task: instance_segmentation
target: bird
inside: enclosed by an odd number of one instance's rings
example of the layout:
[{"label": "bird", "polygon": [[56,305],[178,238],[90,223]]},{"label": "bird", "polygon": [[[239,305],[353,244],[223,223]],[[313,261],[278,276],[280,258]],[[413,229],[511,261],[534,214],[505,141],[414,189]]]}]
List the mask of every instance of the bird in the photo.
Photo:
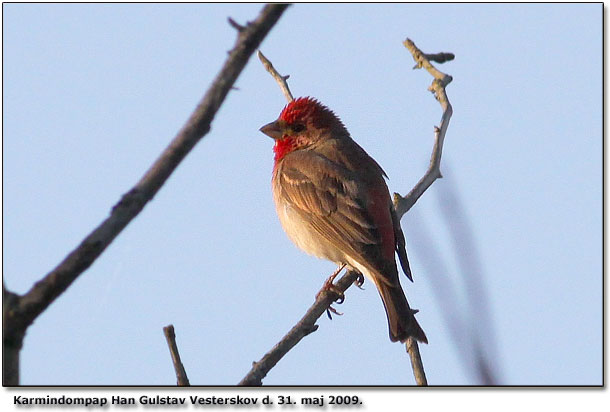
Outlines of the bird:
[{"label": "bird", "polygon": [[363,275],[374,283],[381,297],[387,317],[390,341],[404,343],[410,337],[428,344],[426,335],[414,316],[417,310],[411,309],[400,283],[395,254],[397,254],[403,271],[412,282],[412,275],[406,251],[405,239],[385,181],[387,176],[379,164],[359,145],[352,139],[344,124],[334,112],[313,97],[301,97],[291,101],[285,106],[276,120],[261,127],[260,131],[273,139],[274,164],[272,175],[272,192],[277,214],[284,231],[296,246],[311,255],[331,261]]}]

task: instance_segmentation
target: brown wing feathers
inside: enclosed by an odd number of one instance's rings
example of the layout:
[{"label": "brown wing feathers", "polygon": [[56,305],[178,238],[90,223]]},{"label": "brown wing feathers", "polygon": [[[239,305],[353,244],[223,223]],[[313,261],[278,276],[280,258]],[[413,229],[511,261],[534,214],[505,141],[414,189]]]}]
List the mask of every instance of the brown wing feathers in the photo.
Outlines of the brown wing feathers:
[{"label": "brown wing feathers", "polygon": [[[396,284],[396,270],[392,252],[392,265],[381,253],[382,238],[377,223],[366,209],[367,193],[361,193],[358,189],[367,186],[361,182],[357,182],[357,177],[354,173],[323,157],[306,150],[292,153],[284,159],[278,176],[282,183],[281,187],[285,196],[290,202],[320,235],[334,242],[340,242],[343,250],[349,250],[354,257],[360,261],[368,263],[372,270],[379,273],[390,284]],[[308,162],[309,166],[306,170],[316,169],[317,173],[313,176],[307,176],[299,166],[299,162]],[[328,219],[332,213],[332,219]]]}]

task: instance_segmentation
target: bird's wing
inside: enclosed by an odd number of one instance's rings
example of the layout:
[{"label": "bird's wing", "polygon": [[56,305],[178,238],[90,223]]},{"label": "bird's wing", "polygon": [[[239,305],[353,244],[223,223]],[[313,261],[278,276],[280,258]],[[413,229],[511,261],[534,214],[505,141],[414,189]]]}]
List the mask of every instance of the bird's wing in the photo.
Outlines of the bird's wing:
[{"label": "bird's wing", "polygon": [[277,171],[277,177],[282,198],[320,235],[330,241],[347,254],[382,277],[383,281],[393,285],[398,280],[394,255],[395,246],[394,229],[391,214],[391,205],[385,184],[381,188],[373,187],[359,178],[357,173],[309,150],[302,150],[291,153],[285,157]]}]

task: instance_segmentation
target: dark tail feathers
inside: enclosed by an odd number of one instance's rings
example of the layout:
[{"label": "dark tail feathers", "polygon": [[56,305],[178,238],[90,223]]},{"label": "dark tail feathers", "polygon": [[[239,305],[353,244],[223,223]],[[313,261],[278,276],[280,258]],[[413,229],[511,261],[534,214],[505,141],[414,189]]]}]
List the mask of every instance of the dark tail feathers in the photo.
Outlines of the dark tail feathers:
[{"label": "dark tail feathers", "polygon": [[428,343],[427,337],[415,318],[416,311],[412,310],[400,285],[390,285],[380,282],[376,285],[383,301],[388,320],[390,340],[394,342],[399,341],[404,343],[410,335],[417,340],[424,343]]}]

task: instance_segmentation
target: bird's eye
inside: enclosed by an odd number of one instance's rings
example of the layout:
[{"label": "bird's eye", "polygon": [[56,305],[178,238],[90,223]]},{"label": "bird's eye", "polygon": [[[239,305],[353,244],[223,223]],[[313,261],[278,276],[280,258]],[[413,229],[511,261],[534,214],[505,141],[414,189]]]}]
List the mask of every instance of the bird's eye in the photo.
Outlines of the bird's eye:
[{"label": "bird's eye", "polygon": [[305,126],[302,124],[295,124],[292,128],[293,132],[300,132],[304,130],[305,130]]}]

